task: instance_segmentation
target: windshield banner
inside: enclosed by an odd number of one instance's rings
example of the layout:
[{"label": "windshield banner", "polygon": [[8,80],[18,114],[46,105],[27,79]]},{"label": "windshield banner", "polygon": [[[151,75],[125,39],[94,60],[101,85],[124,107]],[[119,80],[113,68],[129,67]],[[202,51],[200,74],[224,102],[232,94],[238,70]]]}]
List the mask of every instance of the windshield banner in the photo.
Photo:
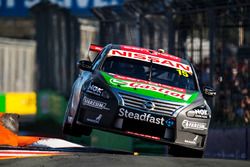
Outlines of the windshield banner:
[{"label": "windshield banner", "polygon": [[151,62],[152,61],[153,63],[169,67],[182,70],[187,72],[191,74],[192,74],[192,71],[190,66],[179,62],[174,61],[164,58],[154,56],[150,55],[133,52],[121,50],[113,49],[109,51],[108,56],[112,56],[123,57],[138,60],[142,61]]}]

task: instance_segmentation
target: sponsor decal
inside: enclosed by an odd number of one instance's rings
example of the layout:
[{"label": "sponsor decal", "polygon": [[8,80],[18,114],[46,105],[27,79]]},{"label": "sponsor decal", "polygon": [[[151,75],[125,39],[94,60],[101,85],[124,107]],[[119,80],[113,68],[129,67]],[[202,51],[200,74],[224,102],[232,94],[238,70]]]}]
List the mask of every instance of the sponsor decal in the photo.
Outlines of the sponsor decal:
[{"label": "sponsor decal", "polygon": [[196,145],[197,145],[198,137],[200,136],[196,135],[194,139],[192,141],[190,140],[186,140],[185,138],[184,142],[189,144]]},{"label": "sponsor decal", "polygon": [[188,100],[191,96],[192,95],[184,94],[179,92],[171,91],[171,90],[156,86],[152,85],[145,84],[143,83],[139,83],[131,81],[124,81],[113,78],[111,80],[110,78],[110,83],[117,86],[122,87],[128,87],[138,89],[149,90],[160,93],[166,95],[181,99],[186,100]]},{"label": "sponsor decal", "polygon": [[102,114],[100,114],[94,119],[88,118],[86,119],[87,121],[92,123],[99,124],[99,123],[102,118]]},{"label": "sponsor decal", "polygon": [[192,74],[192,71],[190,66],[179,62],[173,61],[169,59],[156,56],[145,54],[138,53],[134,52],[121,50],[113,49],[109,51],[108,56],[126,57],[127,58],[143,61],[150,62],[152,61],[153,63],[169,67],[182,70],[187,72],[191,74]]},{"label": "sponsor decal", "polygon": [[92,99],[88,98],[85,96],[84,95],[83,102],[82,101],[83,105],[89,106],[95,108],[102,110],[111,110],[108,108],[106,108],[107,103],[102,102]]},{"label": "sponsor decal", "polygon": [[126,118],[142,121],[158,125],[164,125],[164,121],[165,121],[163,117],[156,117],[148,113],[141,113],[131,112],[124,108],[120,108],[119,111],[118,116],[125,118]]},{"label": "sponsor decal", "polygon": [[165,121],[167,127],[173,127],[175,124],[175,120],[172,118],[170,118]]},{"label": "sponsor decal", "polygon": [[182,125],[183,128],[186,129],[201,130],[206,130],[207,128],[207,124],[205,123],[196,122],[185,120],[183,120]]},{"label": "sponsor decal", "polygon": [[88,86],[87,92],[90,93],[94,94],[98,96],[102,96],[101,95],[103,91],[103,89],[98,87],[99,86],[93,85],[95,84],[90,83],[89,88]]},{"label": "sponsor decal", "polygon": [[211,117],[211,115],[209,114],[207,109],[195,108],[195,109],[188,111],[187,114],[188,117],[198,118],[202,118],[206,119]]},{"label": "sponsor decal", "polygon": [[208,117],[209,116],[208,111],[207,109],[194,109],[195,115],[197,115],[203,117],[203,116]]},{"label": "sponsor decal", "polygon": [[142,80],[134,78],[123,76],[118,75],[114,75],[114,78],[125,80],[131,81],[144,83],[145,84],[149,84],[155,86],[161,87],[169,89],[180,92],[184,93],[187,91],[184,89],[180,88],[166,85],[162,84],[149,81]]}]

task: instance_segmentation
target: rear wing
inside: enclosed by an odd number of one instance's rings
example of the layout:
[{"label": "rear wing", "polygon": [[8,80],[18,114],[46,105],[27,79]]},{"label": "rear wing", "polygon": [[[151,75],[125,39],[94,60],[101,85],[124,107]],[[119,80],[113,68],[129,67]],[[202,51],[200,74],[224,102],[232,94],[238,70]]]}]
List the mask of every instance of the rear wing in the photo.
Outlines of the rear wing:
[{"label": "rear wing", "polygon": [[98,45],[92,44],[90,44],[89,50],[95,52],[97,52],[98,53],[102,51],[103,47]]}]

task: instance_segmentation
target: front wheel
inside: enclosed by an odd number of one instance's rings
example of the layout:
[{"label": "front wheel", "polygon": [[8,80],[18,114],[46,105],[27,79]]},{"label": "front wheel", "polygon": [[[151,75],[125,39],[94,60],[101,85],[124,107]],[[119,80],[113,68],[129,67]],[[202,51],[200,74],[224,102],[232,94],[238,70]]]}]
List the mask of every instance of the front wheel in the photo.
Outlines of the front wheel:
[{"label": "front wheel", "polygon": [[[64,118],[62,130],[63,134],[79,137],[82,135],[90,136],[89,135],[91,134],[92,130],[92,128],[85,126],[81,125],[77,125],[74,119],[74,121],[73,121],[72,125],[67,121],[69,114],[69,106],[71,103],[72,95],[67,106],[66,112]],[[77,115],[76,116],[77,118]]]},{"label": "front wheel", "polygon": [[63,125],[62,132],[63,130],[63,134],[74,136],[79,137],[82,135],[89,136],[91,134],[92,130],[92,128],[86,126],[82,126],[74,124],[72,127],[70,124],[66,123]]},{"label": "front wheel", "polygon": [[77,131],[79,132],[83,135],[88,136],[91,134],[92,130],[92,128],[86,126],[80,125],[76,125],[76,128],[80,130]]},{"label": "front wheel", "polygon": [[81,132],[80,134],[75,128],[71,128],[73,127],[69,124],[67,123],[64,123],[62,130],[63,134],[74,136],[79,137],[81,136]]},{"label": "front wheel", "polygon": [[202,150],[197,150],[184,147],[172,145],[173,146],[169,146],[168,149],[168,154],[172,155],[176,157],[189,157],[198,158],[202,158],[204,154],[204,151]]}]

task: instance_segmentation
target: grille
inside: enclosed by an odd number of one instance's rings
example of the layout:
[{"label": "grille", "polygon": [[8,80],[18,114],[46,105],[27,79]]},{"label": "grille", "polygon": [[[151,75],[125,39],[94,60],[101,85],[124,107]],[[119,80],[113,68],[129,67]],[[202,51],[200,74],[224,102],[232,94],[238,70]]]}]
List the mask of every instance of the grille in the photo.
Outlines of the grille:
[{"label": "grille", "polygon": [[149,110],[145,108],[145,103],[150,101],[154,103],[155,107],[149,111],[152,111],[165,114],[170,116],[178,109],[182,107],[183,107],[183,105],[167,101],[153,100],[149,100],[149,99],[136,96],[122,93],[120,93],[120,95],[124,102],[124,106],[129,107],[136,108],[134,109]]}]

